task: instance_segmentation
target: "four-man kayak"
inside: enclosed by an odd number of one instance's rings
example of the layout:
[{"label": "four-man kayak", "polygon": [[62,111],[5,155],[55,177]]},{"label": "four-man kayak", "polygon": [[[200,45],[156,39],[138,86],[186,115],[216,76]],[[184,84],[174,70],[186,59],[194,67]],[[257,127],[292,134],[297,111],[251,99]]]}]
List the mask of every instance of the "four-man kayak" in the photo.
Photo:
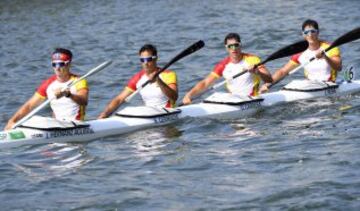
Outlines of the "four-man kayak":
[{"label": "four-man kayak", "polygon": [[35,116],[24,123],[15,129],[7,131],[0,132],[0,149],[25,145],[29,145],[49,143],[80,142],[88,141],[105,137],[119,135],[146,128],[151,127],[168,124],[185,118],[192,117],[203,118],[234,119],[248,116],[253,114],[261,109],[268,109],[275,105],[314,98],[342,96],[355,93],[360,91],[360,80],[356,80],[349,82],[343,81],[338,83],[301,80],[295,80],[288,84],[282,90],[264,94],[258,97],[240,96],[232,95],[228,93],[215,93],[208,97],[203,102],[171,109],[140,106],[138,107],[126,107],[107,119],[101,119],[82,122],[65,122],[46,117]]}]

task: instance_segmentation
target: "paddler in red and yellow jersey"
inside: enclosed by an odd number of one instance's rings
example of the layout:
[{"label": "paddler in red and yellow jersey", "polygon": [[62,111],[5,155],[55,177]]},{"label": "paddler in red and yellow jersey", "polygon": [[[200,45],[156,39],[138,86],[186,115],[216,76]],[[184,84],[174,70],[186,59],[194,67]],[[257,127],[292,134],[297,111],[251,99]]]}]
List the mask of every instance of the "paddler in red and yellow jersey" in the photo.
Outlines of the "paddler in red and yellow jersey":
[{"label": "paddler in red and yellow jersey", "polygon": [[53,116],[57,119],[70,121],[77,120],[84,120],[85,112],[85,108],[88,102],[88,87],[86,79],[80,81],[69,89],[62,91],[60,90],[65,87],[69,83],[79,77],[70,72],[70,68],[72,59],[72,51],[62,48],[56,48],[51,57],[53,70],[55,74],[46,80],[42,82],[33,96],[10,118],[5,128],[5,130],[11,129],[14,124],[21,119],[48,98],[57,97],[49,103],[53,112]]},{"label": "paddler in red and yellow jersey", "polygon": [[111,115],[125,100],[129,96],[135,91],[143,85],[148,80],[152,81],[139,92],[145,105],[148,106],[171,108],[175,107],[175,104],[178,97],[177,81],[177,77],[175,72],[170,70],[166,70],[160,73],[159,76],[154,78],[155,74],[161,69],[157,65],[157,50],[155,46],[150,44],[143,45],[139,51],[140,60],[142,69],[133,76],[129,81],[127,85],[124,90],[120,93],[108,104],[104,110],[99,116],[98,118],[105,118]]},{"label": "paddler in red and yellow jersey", "polygon": [[[335,82],[337,76],[337,72],[341,70],[342,66],[342,62],[339,48],[337,47],[333,48],[329,51],[325,53],[324,50],[331,45],[329,43],[319,39],[319,28],[318,23],[314,20],[309,19],[303,22],[302,28],[302,32],[304,39],[308,42],[309,46],[308,49],[301,53],[292,56],[289,62],[275,72],[272,76],[273,80],[273,85],[279,81],[300,65],[305,64],[313,57],[317,58],[316,59],[304,67],[304,72],[305,78],[310,80],[323,81],[330,81]],[[268,91],[268,87],[272,84],[268,83],[261,87],[261,92]]]},{"label": "paddler in red and yellow jersey", "polygon": [[238,95],[247,96],[257,96],[261,80],[265,82],[272,82],[271,75],[264,65],[261,65],[256,68],[253,67],[260,62],[260,57],[247,53],[242,52],[241,47],[241,43],[240,36],[236,33],[229,33],[224,40],[225,47],[228,53],[228,56],[218,63],[216,65],[212,72],[204,79],[196,84],[183,98],[183,104],[188,104],[192,103],[192,98],[200,94],[206,90],[218,79],[222,77],[229,80],[233,76],[245,70],[249,70],[246,73],[234,79],[227,81],[227,88],[230,93]]}]

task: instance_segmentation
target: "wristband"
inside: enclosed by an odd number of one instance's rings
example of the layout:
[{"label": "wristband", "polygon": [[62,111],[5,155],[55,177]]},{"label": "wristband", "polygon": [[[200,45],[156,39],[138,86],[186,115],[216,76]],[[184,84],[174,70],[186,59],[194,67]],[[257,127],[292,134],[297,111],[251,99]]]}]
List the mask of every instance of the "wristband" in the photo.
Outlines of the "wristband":
[{"label": "wristband", "polygon": [[72,95],[70,91],[68,91],[65,96],[66,97],[68,98],[72,96],[70,95]]}]

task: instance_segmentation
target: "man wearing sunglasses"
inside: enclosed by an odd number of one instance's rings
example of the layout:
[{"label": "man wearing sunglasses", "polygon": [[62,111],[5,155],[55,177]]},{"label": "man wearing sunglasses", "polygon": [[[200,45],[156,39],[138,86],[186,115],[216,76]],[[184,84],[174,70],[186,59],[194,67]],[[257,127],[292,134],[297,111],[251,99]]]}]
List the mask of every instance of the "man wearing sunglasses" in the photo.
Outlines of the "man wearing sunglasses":
[{"label": "man wearing sunglasses", "polygon": [[184,96],[183,100],[183,104],[188,104],[192,103],[192,98],[200,94],[210,87],[216,80],[223,76],[226,79],[232,78],[236,74],[246,70],[249,70],[245,74],[227,82],[227,89],[233,94],[249,96],[257,96],[259,88],[260,82],[262,80],[266,82],[272,82],[271,75],[263,64],[254,69],[254,66],[260,62],[260,58],[254,55],[242,52],[241,47],[241,43],[240,36],[236,33],[229,33],[224,40],[225,47],[228,53],[228,57],[227,57],[218,63],[210,74],[204,79],[198,83]]},{"label": "man wearing sunglasses", "polygon": [[[312,57],[316,57],[316,59],[304,67],[304,73],[306,78],[310,80],[325,81],[330,81],[335,82],[338,71],[341,71],[342,66],[342,62],[339,49],[340,48],[336,47],[325,53],[324,50],[331,45],[326,42],[319,39],[319,28],[318,24],[315,20],[307,19],[302,25],[302,32],[303,38],[307,41],[309,45],[308,49],[301,53],[292,56],[289,62],[275,72],[272,76],[273,80],[273,85],[279,81],[300,65],[308,62]],[[261,88],[261,92],[266,92],[271,84],[266,82]]]},{"label": "man wearing sunglasses", "polygon": [[48,98],[56,97],[56,99],[51,101],[50,105],[53,112],[53,116],[57,119],[70,121],[77,120],[84,120],[85,110],[88,100],[88,88],[86,79],[80,81],[69,89],[61,91],[67,84],[79,77],[70,72],[70,70],[72,55],[71,51],[63,48],[57,48],[52,54],[52,66],[55,74],[46,80],[42,82],[33,96],[11,117],[6,126],[5,129],[11,129],[12,125],[32,111],[35,108]]},{"label": "man wearing sunglasses", "polygon": [[177,77],[175,72],[170,70],[166,70],[162,72],[158,76],[154,78],[155,74],[161,69],[157,65],[157,51],[156,47],[150,44],[145,44],[139,51],[140,60],[142,69],[133,76],[129,81],[127,85],[124,90],[120,93],[108,104],[104,110],[99,116],[98,118],[105,118],[111,115],[125,100],[129,96],[135,91],[143,85],[148,80],[153,81],[139,91],[142,99],[146,106],[164,107],[168,108],[171,107],[175,107],[175,103],[178,97],[177,81]]}]

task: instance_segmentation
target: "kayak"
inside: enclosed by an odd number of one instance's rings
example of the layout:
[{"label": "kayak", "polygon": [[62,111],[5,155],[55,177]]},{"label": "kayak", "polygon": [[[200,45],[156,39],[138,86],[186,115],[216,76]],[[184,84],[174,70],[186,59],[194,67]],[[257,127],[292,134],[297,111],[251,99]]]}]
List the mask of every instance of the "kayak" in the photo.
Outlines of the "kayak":
[{"label": "kayak", "polygon": [[15,147],[23,145],[29,145],[53,143],[78,142],[82,142],[99,139],[104,137],[120,135],[146,128],[170,124],[179,120],[192,117],[201,118],[232,119],[240,118],[252,115],[262,109],[268,109],[273,106],[301,100],[305,100],[314,98],[343,96],[360,92],[360,80],[334,82],[328,82],[301,80],[294,80],[280,90],[260,95],[256,97],[232,95],[228,93],[216,92],[200,103],[183,106],[176,108],[162,108],[141,106],[129,107],[120,110],[110,117],[105,119],[100,119],[81,122],[74,121],[70,122],[62,121],[47,117],[35,116],[30,119],[15,129],[0,132],[0,149]]}]

